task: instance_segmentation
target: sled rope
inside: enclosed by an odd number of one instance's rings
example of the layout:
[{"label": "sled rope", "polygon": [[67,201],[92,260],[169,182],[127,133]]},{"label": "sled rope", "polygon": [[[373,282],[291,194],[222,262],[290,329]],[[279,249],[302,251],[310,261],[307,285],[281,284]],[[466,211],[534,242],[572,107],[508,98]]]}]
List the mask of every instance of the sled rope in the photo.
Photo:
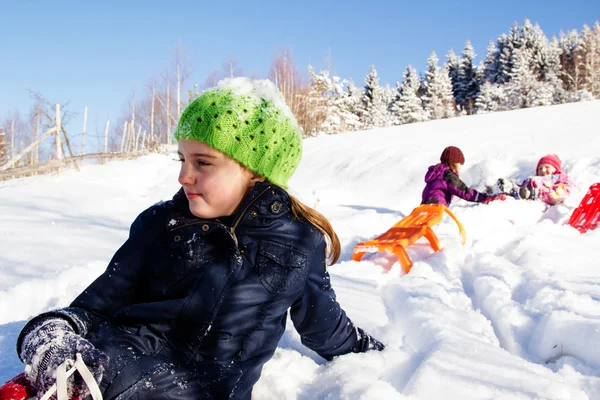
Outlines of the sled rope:
[{"label": "sled rope", "polygon": [[59,365],[56,371],[56,383],[42,396],[40,400],[49,400],[52,395],[56,392],[57,394],[57,400],[69,400],[67,392],[67,379],[77,370],[88,387],[93,400],[102,400],[102,395],[95,379],[83,361],[80,354],[77,352],[75,362],[69,359]]}]

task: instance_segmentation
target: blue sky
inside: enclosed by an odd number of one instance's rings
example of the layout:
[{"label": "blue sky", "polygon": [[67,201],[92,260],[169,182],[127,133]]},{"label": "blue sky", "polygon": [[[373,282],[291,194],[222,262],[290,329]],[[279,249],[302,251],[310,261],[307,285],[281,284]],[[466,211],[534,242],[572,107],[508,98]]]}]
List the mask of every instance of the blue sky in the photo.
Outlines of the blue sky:
[{"label": "blue sky", "polygon": [[[600,0],[545,1],[531,0],[506,0],[502,2],[459,0],[404,1],[306,0],[293,3],[279,0],[214,2],[181,0],[177,2],[105,1],[99,2],[18,0],[4,3],[0,9],[0,121],[16,110],[25,116],[34,102],[26,89],[36,90],[52,101],[69,102],[71,111],[82,114],[85,106],[89,107],[88,131],[103,130],[106,119],[116,120],[122,113],[132,91],[142,92],[150,78],[166,72],[177,44],[181,43],[194,70],[188,82],[202,87],[207,76],[233,56],[246,74],[265,77],[276,52],[288,47],[292,49],[296,64],[304,74],[309,63],[319,69],[324,67],[328,58],[332,61],[333,73],[343,78],[352,78],[357,85],[362,85],[371,63],[377,67],[381,84],[397,82],[408,64],[423,72],[429,54],[433,49],[443,61],[449,49],[461,52],[466,40],[471,40],[479,59],[484,56],[488,43],[509,30],[515,20],[521,25],[525,17],[539,24],[548,37],[572,29],[580,31],[584,24],[593,25],[600,17]],[[72,130],[80,130],[82,116],[74,120]]]}]

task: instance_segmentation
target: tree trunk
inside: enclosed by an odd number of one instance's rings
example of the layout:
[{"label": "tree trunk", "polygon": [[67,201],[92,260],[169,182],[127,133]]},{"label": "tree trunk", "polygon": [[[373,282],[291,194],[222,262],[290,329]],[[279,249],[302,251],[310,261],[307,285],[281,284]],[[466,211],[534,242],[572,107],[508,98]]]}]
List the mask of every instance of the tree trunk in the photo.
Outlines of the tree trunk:
[{"label": "tree trunk", "polygon": [[171,143],[171,133],[170,112],[170,86],[168,82],[167,83],[167,104],[166,108],[167,114],[167,138],[166,143],[170,145]]},{"label": "tree trunk", "polygon": [[128,121],[125,121],[124,123],[122,139],[120,149],[120,153],[123,153],[125,143],[125,139],[127,134]]},{"label": "tree trunk", "polygon": [[15,144],[14,146],[15,138],[15,123],[14,118],[11,122],[11,159],[14,158],[15,154]]},{"label": "tree trunk", "polygon": [[108,134],[109,130],[110,120],[107,120],[106,126],[105,129],[104,149],[104,153],[107,153],[108,151]]},{"label": "tree trunk", "polygon": [[60,134],[61,132],[61,123],[60,104],[56,104],[55,108],[56,116],[56,132],[55,136],[56,148],[56,156],[57,160],[63,160],[62,147]]},{"label": "tree trunk", "polygon": [[85,153],[85,137],[86,131],[87,115],[88,107],[87,109],[87,105],[84,110],[84,117],[82,133],[82,148],[81,155],[84,155]]},{"label": "tree trunk", "polygon": [[155,98],[155,94],[154,85],[152,88],[151,113],[150,126],[150,137],[153,137],[154,135],[154,118]]},{"label": "tree trunk", "polygon": [[[38,140],[41,121],[41,114],[38,105],[37,110],[37,121],[35,135],[35,140],[33,141]],[[35,164],[39,163],[39,144],[35,146],[35,147],[33,160]]]},{"label": "tree trunk", "polygon": [[180,68],[179,61],[177,64],[177,118],[180,118],[181,114],[180,103],[181,81]]}]

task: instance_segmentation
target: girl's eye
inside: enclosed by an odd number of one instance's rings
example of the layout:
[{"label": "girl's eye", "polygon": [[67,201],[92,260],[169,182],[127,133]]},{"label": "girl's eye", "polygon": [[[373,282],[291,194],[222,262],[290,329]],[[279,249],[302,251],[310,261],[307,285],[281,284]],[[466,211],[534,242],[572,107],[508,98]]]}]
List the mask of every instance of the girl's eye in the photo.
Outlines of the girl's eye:
[{"label": "girl's eye", "polygon": [[207,166],[211,164],[207,162],[200,159],[199,159],[196,161],[199,166]]},{"label": "girl's eye", "polygon": [[181,162],[184,162],[186,160],[182,159],[179,159],[175,161]]}]

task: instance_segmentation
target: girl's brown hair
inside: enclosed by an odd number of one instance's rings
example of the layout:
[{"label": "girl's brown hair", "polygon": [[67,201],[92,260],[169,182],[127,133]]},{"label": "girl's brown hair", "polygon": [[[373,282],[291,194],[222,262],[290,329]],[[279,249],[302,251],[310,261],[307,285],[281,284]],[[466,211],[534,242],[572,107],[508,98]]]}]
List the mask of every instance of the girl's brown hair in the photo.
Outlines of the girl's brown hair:
[{"label": "girl's brown hair", "polygon": [[332,226],[325,216],[314,209],[306,205],[297,199],[290,195],[289,196],[291,203],[291,211],[296,218],[305,220],[312,224],[324,234],[327,244],[327,254],[328,265],[334,265],[338,260],[341,253],[341,247],[339,239]]}]

